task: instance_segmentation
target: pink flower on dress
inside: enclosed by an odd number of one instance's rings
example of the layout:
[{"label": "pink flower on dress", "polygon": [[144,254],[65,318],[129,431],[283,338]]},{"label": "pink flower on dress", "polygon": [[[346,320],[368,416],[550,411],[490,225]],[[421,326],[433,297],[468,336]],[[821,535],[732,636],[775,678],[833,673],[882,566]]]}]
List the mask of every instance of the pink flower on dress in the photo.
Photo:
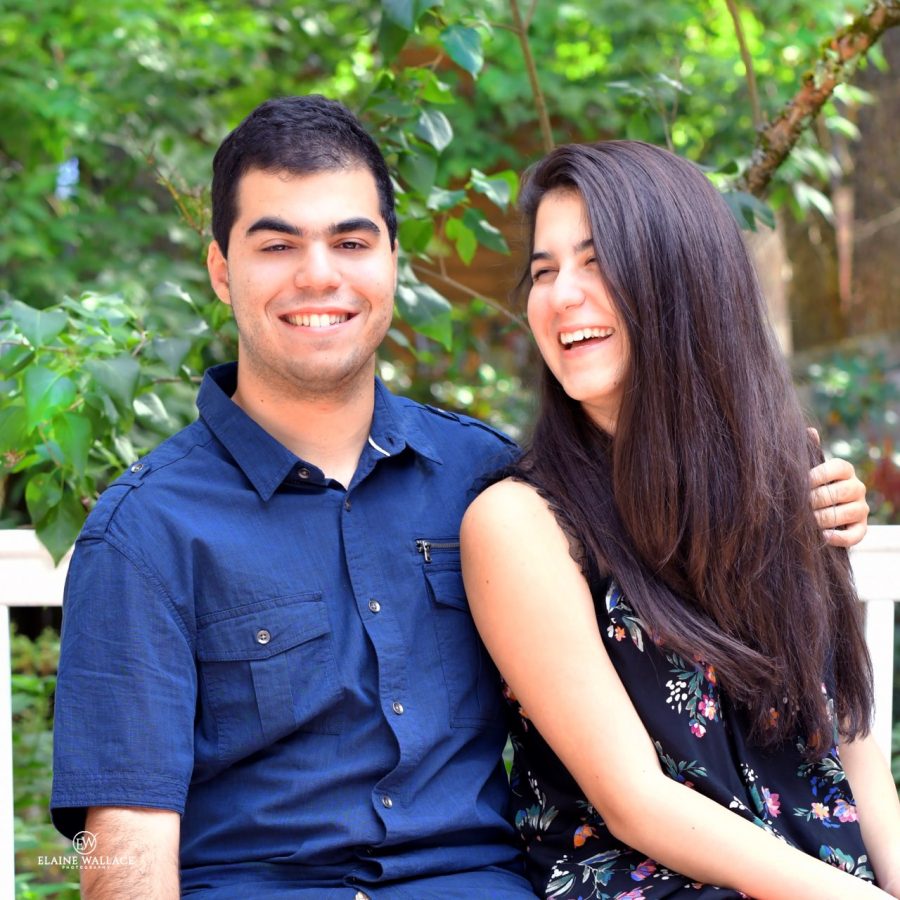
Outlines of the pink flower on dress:
[{"label": "pink flower on dress", "polygon": [[769,815],[773,818],[777,818],[780,814],[780,795],[776,793],[771,793],[767,787],[763,786],[762,791],[763,799]]},{"label": "pink flower on dress", "polygon": [[636,888],[626,893],[620,893],[616,895],[616,900],[644,900],[645,896],[642,888]]},{"label": "pink flower on dress", "polygon": [[834,814],[839,821],[843,823],[849,823],[858,821],[857,811],[855,805],[842,798],[837,800],[834,809]]},{"label": "pink flower on dress", "polygon": [[693,735],[698,738],[702,738],[706,732],[706,727],[702,723],[694,721],[690,723],[690,729]]},{"label": "pink flower on dress", "polygon": [[716,718],[718,710],[715,700],[704,694],[698,704],[698,711],[708,719],[713,720]]},{"label": "pink flower on dress", "polygon": [[823,820],[829,818],[830,814],[828,806],[822,803],[816,802],[811,803],[811,813],[818,819]]}]

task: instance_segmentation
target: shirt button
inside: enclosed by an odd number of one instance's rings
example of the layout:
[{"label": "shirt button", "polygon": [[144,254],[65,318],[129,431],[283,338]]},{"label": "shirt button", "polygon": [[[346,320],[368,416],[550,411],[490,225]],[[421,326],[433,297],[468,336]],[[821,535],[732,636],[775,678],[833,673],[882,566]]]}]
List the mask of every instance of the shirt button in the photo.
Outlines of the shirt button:
[{"label": "shirt button", "polygon": [[402,715],[405,712],[403,704],[398,701],[394,701],[392,704],[392,709],[394,713],[398,715]]},{"label": "shirt button", "polygon": [[344,500],[344,506],[345,510],[350,511],[352,506],[351,499],[350,501],[349,497]]},{"label": "shirt button", "polygon": [[368,607],[371,612],[376,614],[381,611],[381,605],[378,601],[374,599],[370,599],[368,603]]},{"label": "shirt button", "polygon": [[137,473],[141,471],[145,466],[141,463],[136,463],[130,467],[130,471],[133,473]]},{"label": "shirt button", "polygon": [[392,808],[393,804],[392,798],[388,795],[384,794],[386,795],[382,795],[381,800],[382,806],[387,809]]},{"label": "shirt button", "polygon": [[260,629],[256,634],[256,640],[258,644],[264,645],[268,644],[271,639],[271,635],[269,631],[265,629]]},{"label": "shirt button", "polygon": [[354,896],[354,900],[370,900],[369,895],[368,895],[362,891],[357,891]]},{"label": "shirt button", "polygon": [[297,470],[297,476],[302,479],[307,479],[311,476],[308,468],[302,467]]}]

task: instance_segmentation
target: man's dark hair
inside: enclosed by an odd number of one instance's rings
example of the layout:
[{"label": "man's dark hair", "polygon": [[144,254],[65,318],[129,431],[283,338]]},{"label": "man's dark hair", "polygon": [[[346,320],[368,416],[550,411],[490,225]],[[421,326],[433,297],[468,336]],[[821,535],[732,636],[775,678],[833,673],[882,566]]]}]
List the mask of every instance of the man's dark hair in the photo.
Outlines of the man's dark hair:
[{"label": "man's dark hair", "polygon": [[213,159],[212,198],[212,231],[223,255],[227,257],[230,231],[237,215],[237,191],[240,180],[248,171],[283,172],[301,176],[360,167],[367,168],[373,176],[379,196],[380,213],[386,224],[391,245],[396,240],[397,226],[393,189],[386,163],[377,145],[350,110],[340,103],[317,94],[271,99],[258,106],[223,140]]}]

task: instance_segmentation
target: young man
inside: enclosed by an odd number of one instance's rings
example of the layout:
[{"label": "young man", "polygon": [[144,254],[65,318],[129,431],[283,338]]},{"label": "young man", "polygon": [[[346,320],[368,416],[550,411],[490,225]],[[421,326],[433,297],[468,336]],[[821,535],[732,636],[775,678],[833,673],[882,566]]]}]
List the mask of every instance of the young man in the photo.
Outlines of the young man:
[{"label": "young man", "polygon": [[198,395],[199,419],[137,463],[103,494],[79,538],[68,579],[56,709],[53,817],[63,834],[91,831],[104,867],[83,869],[83,889],[88,898],[254,897],[343,898],[531,898],[506,816],[507,784],[500,756],[507,730],[497,676],[474,631],[462,587],[457,540],[460,520],[482,477],[515,455],[511,441],[478,422],[394,397],[375,378],[375,352],[390,324],[396,278],[396,222],[390,178],[378,148],[346,108],[316,96],[265,102],[225,139],[214,160],[213,240],[207,260],[213,289],[233,310],[239,333],[239,361],[209,371]]}]

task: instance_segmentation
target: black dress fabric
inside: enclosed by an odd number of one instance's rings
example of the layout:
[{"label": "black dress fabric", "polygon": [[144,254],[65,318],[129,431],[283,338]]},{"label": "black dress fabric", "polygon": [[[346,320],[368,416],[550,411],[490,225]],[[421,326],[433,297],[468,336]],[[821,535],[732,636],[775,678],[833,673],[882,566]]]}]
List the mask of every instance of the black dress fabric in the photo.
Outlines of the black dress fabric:
[{"label": "black dress fabric", "polygon": [[[590,578],[600,631],[610,657],[656,747],[665,773],[813,856],[867,880],[872,880],[853,801],[835,745],[819,762],[806,762],[802,738],[767,751],[748,743],[746,722],[717,685],[715,670],[699,661],[687,661],[653,642],[614,581],[608,578]],[[529,875],[537,895],[556,900],[633,900],[667,898],[733,898],[746,896],[734,890],[696,883],[617,841],[507,688],[507,698],[514,710],[512,740],[515,756],[512,778],[515,823],[525,847]],[[577,687],[586,692],[592,688],[586,683]],[[641,812],[652,819],[653,808]],[[696,840],[687,833],[679,840]]]}]

